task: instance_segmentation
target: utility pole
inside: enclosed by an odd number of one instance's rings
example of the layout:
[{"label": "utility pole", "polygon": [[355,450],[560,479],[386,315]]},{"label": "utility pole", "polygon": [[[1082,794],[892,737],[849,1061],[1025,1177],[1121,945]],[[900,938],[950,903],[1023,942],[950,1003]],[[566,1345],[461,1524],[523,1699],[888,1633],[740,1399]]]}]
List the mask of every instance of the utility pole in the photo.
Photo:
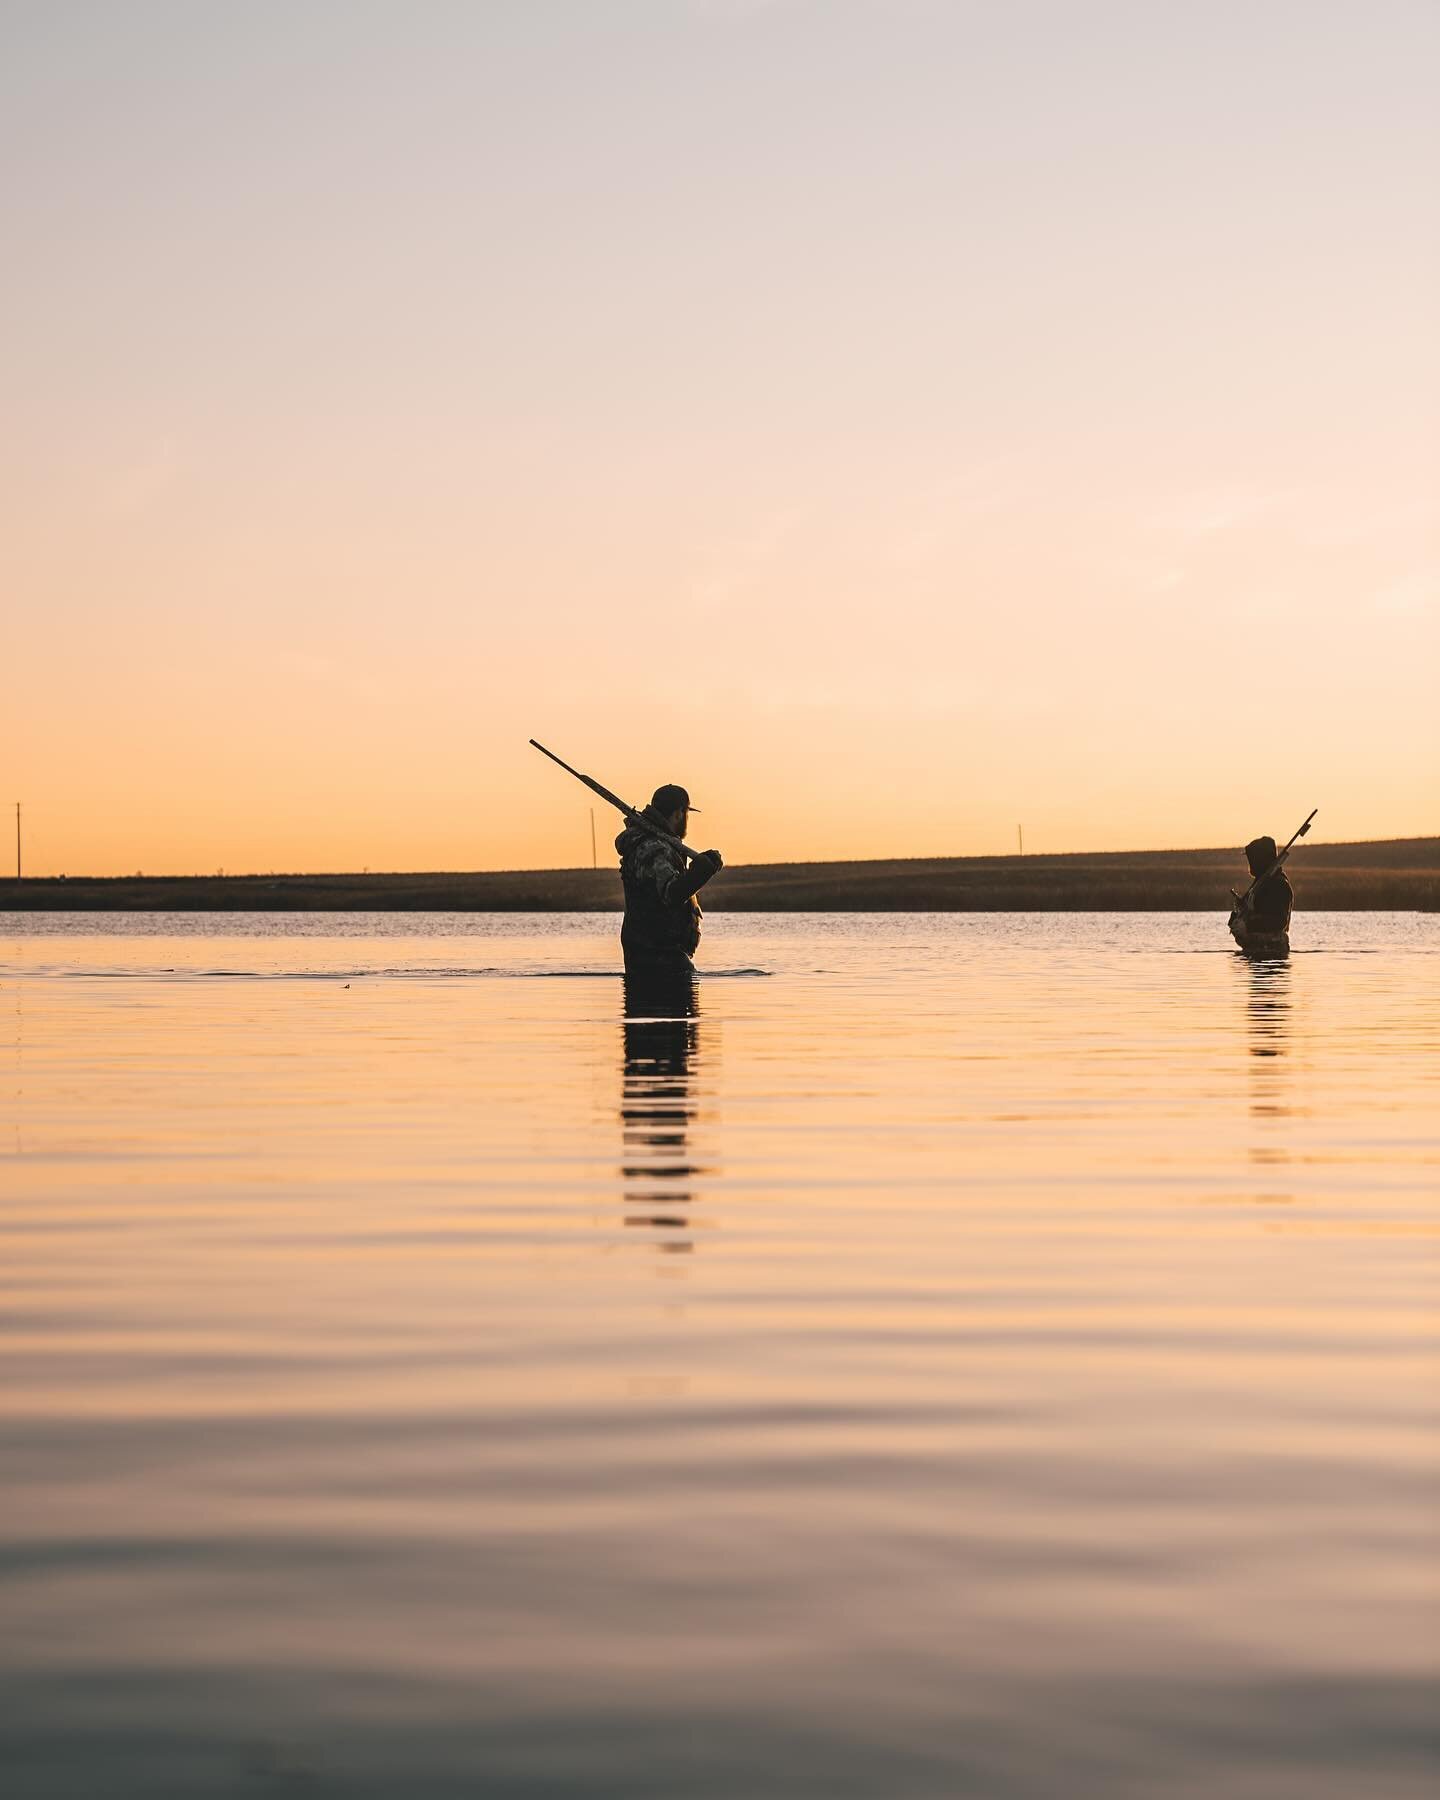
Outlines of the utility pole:
[{"label": "utility pole", "polygon": [[1017,824],[1018,852],[1022,857],[1024,853],[1023,846],[1023,825]]},{"label": "utility pole", "polygon": [[598,856],[596,839],[595,816],[593,806],[589,809],[590,825],[590,831],[592,846],[592,869],[598,869]]},{"label": "utility pole", "polygon": [[15,804],[16,824],[16,878],[18,884],[22,878],[21,823],[21,804],[18,800]]}]

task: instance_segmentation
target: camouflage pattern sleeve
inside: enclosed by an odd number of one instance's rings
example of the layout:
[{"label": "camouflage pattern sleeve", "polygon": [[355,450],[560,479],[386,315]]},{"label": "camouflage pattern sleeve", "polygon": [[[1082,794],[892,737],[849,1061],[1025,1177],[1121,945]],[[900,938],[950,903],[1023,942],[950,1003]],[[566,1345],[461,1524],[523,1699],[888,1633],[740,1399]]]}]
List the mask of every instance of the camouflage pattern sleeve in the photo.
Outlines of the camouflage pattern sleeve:
[{"label": "camouflage pattern sleeve", "polygon": [[656,838],[648,837],[636,849],[634,861],[637,878],[643,881],[653,882],[661,903],[668,906],[683,903],[686,897],[683,891],[683,860],[663,842]]}]

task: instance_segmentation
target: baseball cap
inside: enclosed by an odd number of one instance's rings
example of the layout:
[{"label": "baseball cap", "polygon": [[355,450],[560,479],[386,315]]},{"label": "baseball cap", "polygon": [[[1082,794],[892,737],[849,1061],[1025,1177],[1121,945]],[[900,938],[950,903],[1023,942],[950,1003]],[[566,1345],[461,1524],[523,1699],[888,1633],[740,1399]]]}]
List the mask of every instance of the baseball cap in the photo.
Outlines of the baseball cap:
[{"label": "baseball cap", "polygon": [[651,806],[662,813],[667,815],[683,808],[689,811],[698,812],[699,808],[692,805],[688,792],[682,785],[666,783],[657,788],[652,797]]}]

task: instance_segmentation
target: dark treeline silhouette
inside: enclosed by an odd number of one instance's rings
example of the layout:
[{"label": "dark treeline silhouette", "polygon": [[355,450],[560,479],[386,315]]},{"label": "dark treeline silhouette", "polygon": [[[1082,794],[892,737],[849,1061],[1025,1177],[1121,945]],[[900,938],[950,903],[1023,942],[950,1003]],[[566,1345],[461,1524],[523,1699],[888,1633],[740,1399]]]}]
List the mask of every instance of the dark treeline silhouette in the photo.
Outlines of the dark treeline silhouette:
[{"label": "dark treeline silhouette", "polygon": [[[1228,910],[1230,888],[1245,865],[1239,848],[1170,851],[734,865],[706,891],[706,912],[785,911],[1003,911]],[[0,910],[167,911],[621,911],[624,893],[614,868],[476,873],[354,874],[0,880]],[[1440,837],[1343,844],[1309,844],[1297,850],[1290,865],[1305,910],[1440,910]]]}]

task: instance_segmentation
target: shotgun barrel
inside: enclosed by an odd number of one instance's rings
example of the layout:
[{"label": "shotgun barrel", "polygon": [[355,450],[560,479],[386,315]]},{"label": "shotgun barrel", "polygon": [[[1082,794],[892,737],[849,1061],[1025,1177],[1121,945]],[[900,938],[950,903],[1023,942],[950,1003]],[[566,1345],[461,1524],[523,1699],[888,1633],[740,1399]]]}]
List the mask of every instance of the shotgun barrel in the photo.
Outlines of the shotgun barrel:
[{"label": "shotgun barrel", "polygon": [[645,831],[691,859],[702,854],[646,817],[641,811],[629,805],[597,781],[577,770],[532,737],[530,744],[585,785],[593,792],[621,812],[628,824]]}]

